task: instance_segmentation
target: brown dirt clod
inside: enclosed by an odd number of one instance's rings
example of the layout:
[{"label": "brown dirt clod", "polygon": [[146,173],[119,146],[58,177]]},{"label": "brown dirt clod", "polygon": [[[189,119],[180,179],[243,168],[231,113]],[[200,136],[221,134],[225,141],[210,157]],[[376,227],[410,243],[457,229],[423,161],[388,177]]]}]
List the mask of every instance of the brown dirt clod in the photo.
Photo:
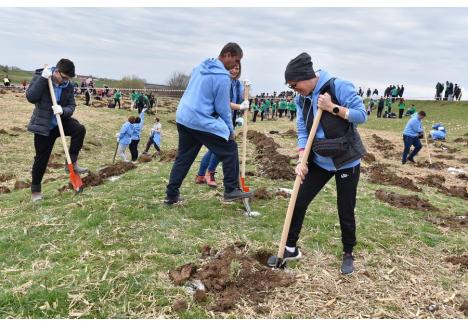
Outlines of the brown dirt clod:
[{"label": "brown dirt clod", "polygon": [[5,186],[0,186],[0,194],[10,193],[11,192],[9,188]]},{"label": "brown dirt clod", "polygon": [[376,158],[374,154],[370,153],[366,153],[363,157],[363,160],[366,162],[375,162],[376,160]]},{"label": "brown dirt clod", "polygon": [[181,299],[176,301],[175,301],[173,305],[172,306],[173,311],[176,312],[180,312],[186,310],[188,308],[188,304],[185,300]]},{"label": "brown dirt clod", "polygon": [[197,268],[194,264],[190,263],[181,266],[170,272],[169,275],[170,278],[175,285],[182,285],[196,272]]},{"label": "brown dirt clod", "polygon": [[421,211],[437,211],[439,210],[427,201],[428,200],[421,199],[416,195],[402,195],[391,192],[387,192],[381,189],[375,191],[375,195],[380,201],[386,202],[393,206],[400,208],[406,208]]},{"label": "brown dirt clod", "polygon": [[442,186],[442,185],[446,180],[444,176],[443,175],[435,174],[430,174],[424,177],[419,177],[417,178],[422,184],[433,187],[438,188]]},{"label": "brown dirt clod", "polygon": [[468,317],[468,300],[464,300],[464,301],[459,308],[459,310],[463,312],[466,317]]},{"label": "brown dirt clod", "polygon": [[399,177],[393,172],[388,169],[385,165],[381,164],[376,164],[372,166],[368,169],[369,176],[369,180],[373,183],[377,184],[381,184],[392,185],[418,192],[422,190],[418,187],[417,187],[411,179],[404,177]]},{"label": "brown dirt clod", "polygon": [[[241,298],[255,306],[263,302],[268,294],[269,290],[279,287],[287,287],[295,282],[294,276],[283,271],[273,271],[272,269],[262,265],[257,259],[247,255],[247,247],[241,243],[237,243],[227,247],[214,257],[210,257],[207,262],[203,264],[191,278],[195,280],[199,280],[204,284],[206,291],[213,294],[214,298],[214,303],[210,310],[221,312],[225,312],[234,308]],[[178,271],[188,265],[184,265],[174,271]]]},{"label": "brown dirt clod", "polygon": [[160,156],[160,162],[169,162],[174,161],[177,155],[177,149],[172,149],[165,151],[161,151]]},{"label": "brown dirt clod", "polygon": [[16,176],[9,174],[0,174],[0,182],[4,182],[12,179]]},{"label": "brown dirt clod", "polygon": [[193,296],[194,301],[199,303],[207,301],[207,295],[205,291],[201,290],[196,290]]},{"label": "brown dirt clod", "polygon": [[450,263],[454,265],[458,265],[458,264],[463,268],[468,268],[468,254],[462,254],[464,255],[456,256],[450,256],[445,258],[445,261]]},{"label": "brown dirt clod", "polygon": [[138,157],[138,162],[143,163],[151,162],[152,160],[152,156],[149,154],[141,154],[139,158]]},{"label": "brown dirt clod", "polygon": [[436,217],[432,216],[428,216],[427,215],[426,220],[438,226],[451,229],[454,230],[459,230],[466,229],[468,226],[468,221],[467,217],[468,215],[468,211],[465,215],[453,216],[440,216]]},{"label": "brown dirt clod", "polygon": [[269,199],[273,198],[273,196],[265,187],[261,187],[255,190],[254,199],[264,200],[265,199]]},{"label": "brown dirt clod", "polygon": [[17,180],[14,185],[14,189],[16,190],[28,188],[31,186],[31,183],[19,180]]}]

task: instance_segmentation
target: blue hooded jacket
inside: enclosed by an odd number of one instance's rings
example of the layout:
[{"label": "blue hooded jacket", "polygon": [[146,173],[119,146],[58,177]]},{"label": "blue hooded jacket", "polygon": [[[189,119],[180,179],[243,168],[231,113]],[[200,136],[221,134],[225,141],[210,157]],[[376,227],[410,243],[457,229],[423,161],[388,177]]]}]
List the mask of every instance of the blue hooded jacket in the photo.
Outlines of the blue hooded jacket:
[{"label": "blue hooded jacket", "polygon": [[131,142],[131,138],[133,133],[134,125],[127,121],[122,126],[119,133],[119,143],[123,145],[129,145]]},{"label": "blue hooded jacket", "polygon": [[198,66],[193,69],[189,83],[179,103],[176,114],[176,122],[192,129],[211,133],[228,140],[230,135],[234,131],[232,121],[232,116],[230,106],[230,91],[231,81],[230,74],[221,61],[217,59],[207,59]]},{"label": "blue hooded jacket", "polygon": [[144,123],[145,112],[143,110],[140,114],[140,123],[134,123],[133,126],[133,133],[131,139],[134,140],[139,140],[141,136],[141,133]]},{"label": "blue hooded jacket", "polygon": [[[357,93],[353,84],[347,81],[336,78],[334,82],[335,84],[335,94],[341,106],[343,106],[349,109],[348,121],[354,124],[359,124],[364,123],[367,119],[367,114],[361,97]],[[297,119],[298,145],[299,148],[305,148],[307,142],[308,134],[306,126],[306,122],[303,117],[302,107],[300,102],[300,96],[296,96]],[[325,83],[333,77],[327,72],[323,70],[318,70],[319,78],[316,86],[311,95],[306,96],[312,100],[314,117],[316,114],[318,109],[317,105],[320,90]],[[314,153],[313,162],[327,171],[336,171],[336,168],[331,157],[325,157]],[[315,137],[318,139],[326,139],[325,134],[321,123],[319,123]],[[360,158],[343,166],[339,169],[345,169],[353,167],[360,163]]]},{"label": "blue hooded jacket", "polygon": [[423,130],[422,123],[420,119],[418,117],[418,113],[417,113],[411,117],[407,123],[403,132],[403,136],[404,135],[411,137],[418,137],[421,132],[422,134]]}]

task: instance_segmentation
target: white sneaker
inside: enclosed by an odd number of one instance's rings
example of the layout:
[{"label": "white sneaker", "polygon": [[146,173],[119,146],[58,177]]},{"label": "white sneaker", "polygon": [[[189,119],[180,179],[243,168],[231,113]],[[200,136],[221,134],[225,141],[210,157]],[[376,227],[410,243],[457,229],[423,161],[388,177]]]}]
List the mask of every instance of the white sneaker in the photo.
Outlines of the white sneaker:
[{"label": "white sneaker", "polygon": [[31,194],[31,200],[33,203],[36,202],[43,200],[42,193],[40,192],[36,192]]}]

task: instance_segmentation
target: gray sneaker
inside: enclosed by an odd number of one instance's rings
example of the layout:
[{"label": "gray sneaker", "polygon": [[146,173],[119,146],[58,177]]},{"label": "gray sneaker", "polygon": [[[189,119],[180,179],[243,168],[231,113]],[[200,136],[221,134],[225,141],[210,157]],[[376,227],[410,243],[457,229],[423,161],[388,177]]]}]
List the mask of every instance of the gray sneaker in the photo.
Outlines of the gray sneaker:
[{"label": "gray sneaker", "polygon": [[31,200],[33,203],[38,202],[43,200],[42,193],[40,192],[33,192],[31,195]]},{"label": "gray sneaker", "polygon": [[354,255],[353,257],[352,253],[344,253],[341,267],[341,273],[347,275],[349,275],[353,273],[354,271]]},{"label": "gray sneaker", "polygon": [[298,260],[302,259],[302,254],[298,247],[296,247],[294,252],[291,252],[286,249],[285,249],[281,263],[281,266],[276,266],[277,264],[278,258],[276,255],[268,257],[267,264],[270,267],[281,267],[285,266],[288,261],[291,261]]},{"label": "gray sneaker", "polygon": [[240,189],[237,189],[227,193],[225,191],[224,196],[224,201],[231,201],[238,200],[246,198],[250,198],[254,195],[253,194],[252,192],[244,192]]},{"label": "gray sneaker", "polygon": [[[79,166],[78,165],[77,162],[73,163],[74,171],[74,172],[80,174],[88,173],[90,171],[86,168],[83,168]],[[67,163],[65,166],[65,172],[69,172]]]}]

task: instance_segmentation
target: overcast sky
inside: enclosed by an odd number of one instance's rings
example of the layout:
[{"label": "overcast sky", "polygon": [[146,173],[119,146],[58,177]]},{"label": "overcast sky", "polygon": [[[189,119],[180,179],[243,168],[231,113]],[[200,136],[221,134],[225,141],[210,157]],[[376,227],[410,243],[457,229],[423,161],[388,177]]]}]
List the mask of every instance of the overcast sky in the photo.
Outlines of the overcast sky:
[{"label": "overcast sky", "polygon": [[173,71],[188,73],[205,58],[216,57],[223,45],[231,40],[239,43],[244,51],[242,78],[247,78],[253,81],[253,92],[284,90],[284,69],[289,60],[304,51],[311,55],[315,69],[325,69],[335,76],[349,80],[358,86],[382,89],[390,83],[405,85],[407,97],[433,97],[435,82],[448,80],[460,84],[463,90],[468,84],[468,8],[250,8],[15,8],[0,8],[0,38],[1,42],[0,63],[30,70],[41,67],[45,63],[54,64],[60,57],[67,57],[75,62],[77,73],[113,78],[135,74],[153,83],[164,83]]}]

